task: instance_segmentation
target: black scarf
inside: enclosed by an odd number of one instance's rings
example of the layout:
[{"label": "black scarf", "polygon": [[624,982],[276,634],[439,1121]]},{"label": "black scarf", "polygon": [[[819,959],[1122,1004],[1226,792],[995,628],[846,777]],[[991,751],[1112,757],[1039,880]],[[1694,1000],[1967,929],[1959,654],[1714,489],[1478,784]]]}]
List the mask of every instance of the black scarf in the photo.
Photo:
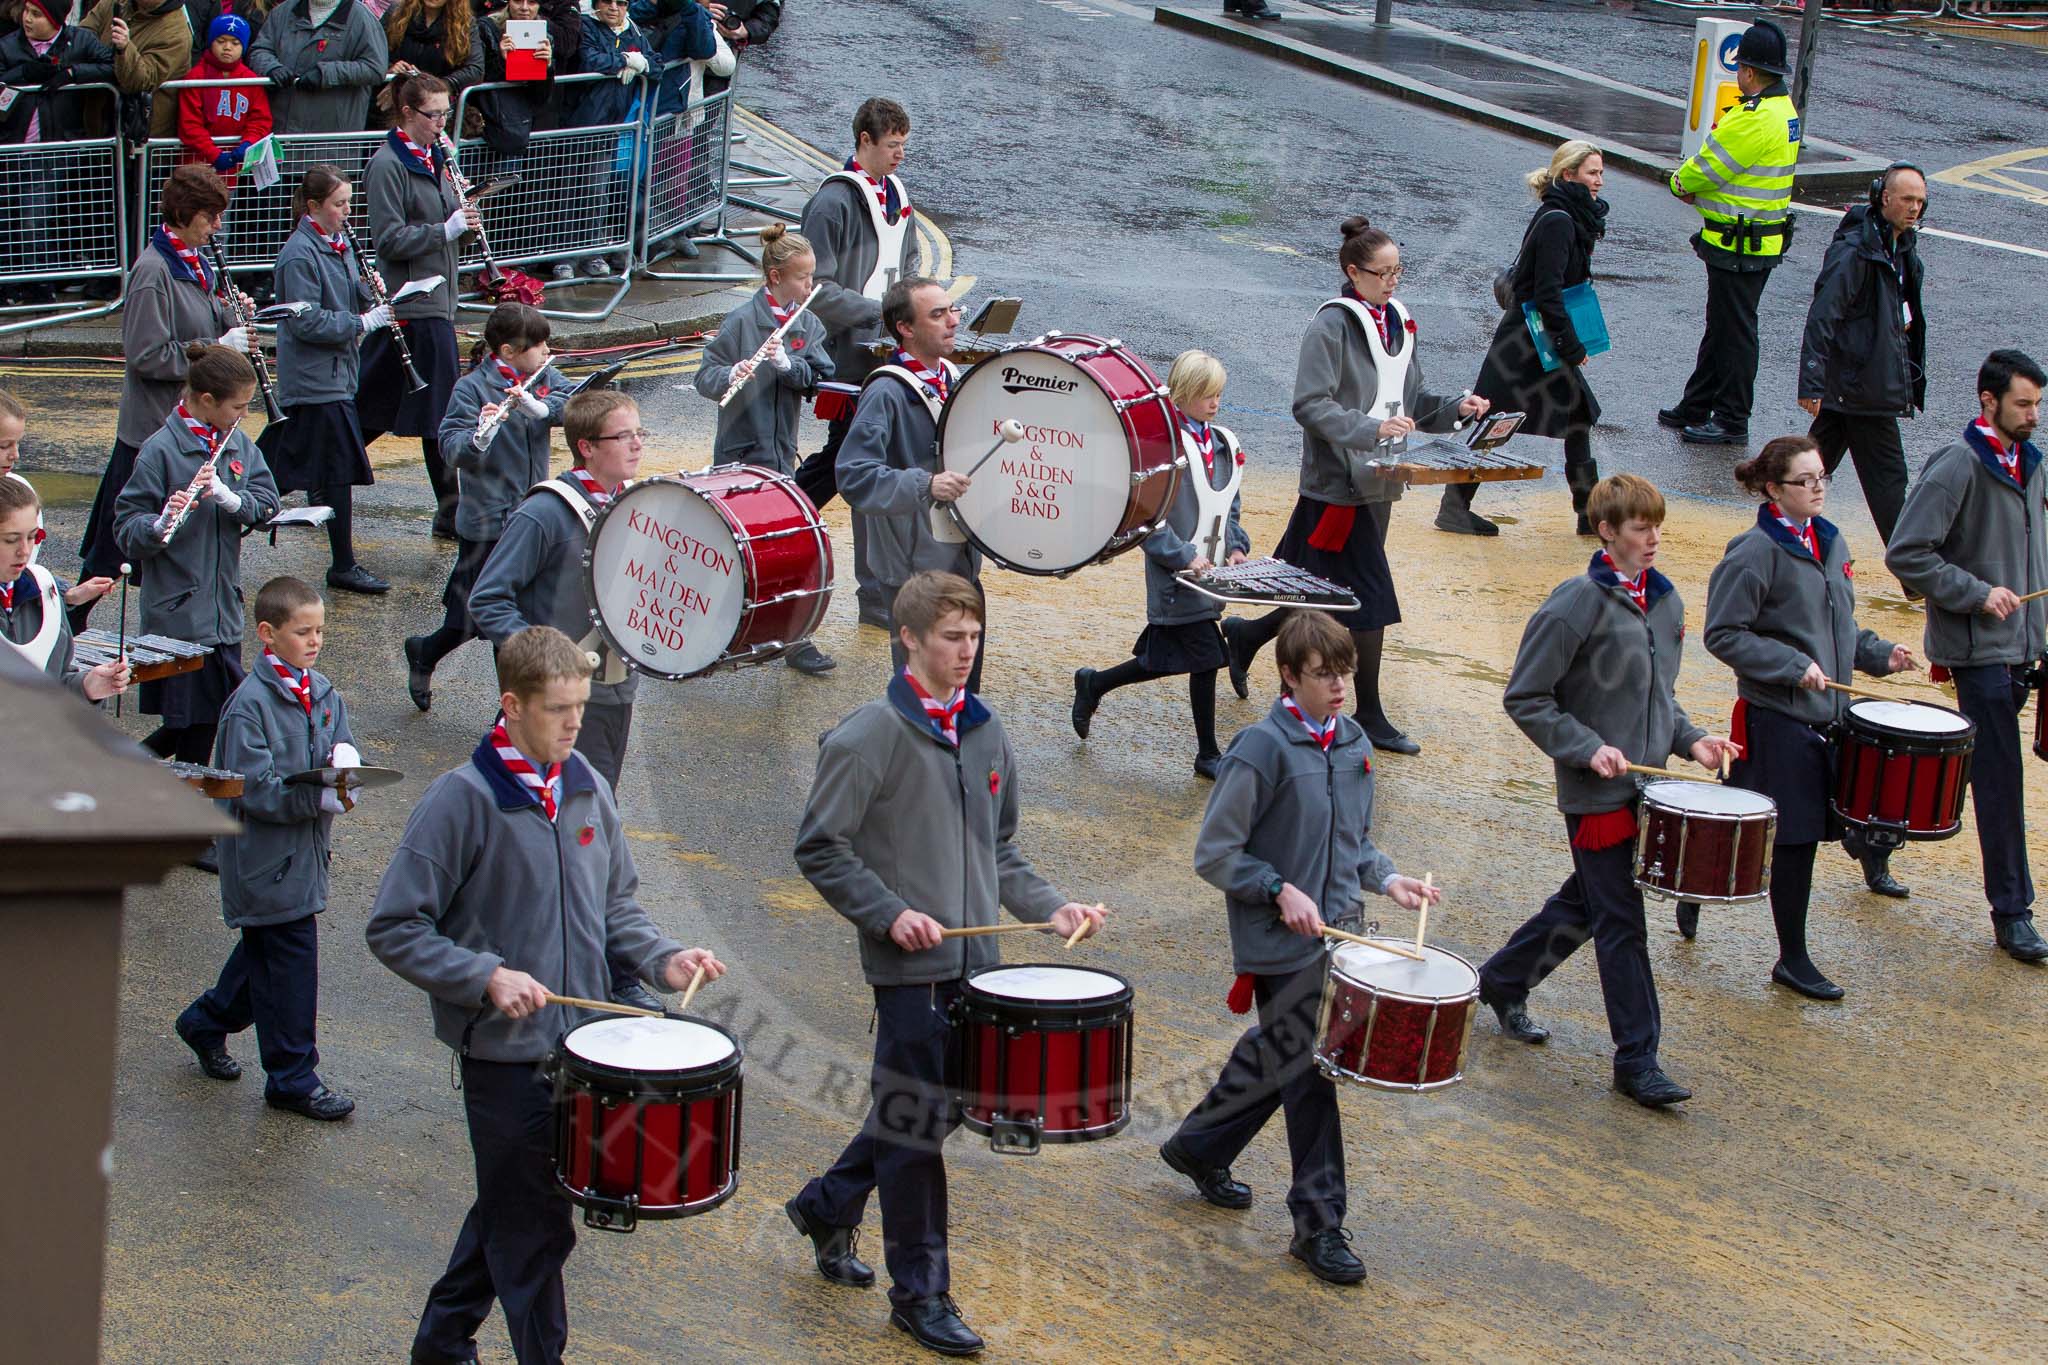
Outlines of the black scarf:
[{"label": "black scarf", "polygon": [[1575,181],[1556,180],[1552,182],[1542,196],[1543,210],[1558,209],[1569,214],[1583,250],[1590,252],[1594,243],[1604,236],[1609,205],[1604,199],[1595,198],[1587,186]]}]

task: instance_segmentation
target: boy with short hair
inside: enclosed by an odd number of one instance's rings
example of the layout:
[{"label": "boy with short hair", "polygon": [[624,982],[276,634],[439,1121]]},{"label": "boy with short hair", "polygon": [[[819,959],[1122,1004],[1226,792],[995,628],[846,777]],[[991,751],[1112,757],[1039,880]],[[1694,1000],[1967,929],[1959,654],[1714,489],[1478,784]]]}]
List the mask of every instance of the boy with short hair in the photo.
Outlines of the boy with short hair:
[{"label": "boy with short hair", "polygon": [[217,845],[223,917],[241,935],[213,987],[179,1014],[174,1027],[210,1078],[232,1081],[242,1070],[225,1049],[225,1036],[255,1025],[266,1078],[265,1103],[318,1120],[340,1120],[353,1111],[354,1102],[324,1086],[317,1074],[315,1035],[318,985],[318,914],[326,908],[332,819],[355,805],[348,792],[326,785],[287,785],[286,778],[313,768],[361,766],[342,698],[327,678],[313,670],[324,641],[325,605],[318,592],[296,577],[280,576],[262,585],[253,607],[263,656],[229,698],[220,718],[214,764],[244,775],[243,795],[218,803],[243,829]]},{"label": "boy with short hair", "polygon": [[514,633],[497,653],[501,716],[465,765],[436,777],[415,807],[377,893],[366,934],[371,951],[390,969],[431,996],[435,1035],[458,1054],[464,1106],[476,1170],[476,1195],[445,1270],[428,1297],[410,1354],[414,1362],[472,1361],[477,1332],[495,1300],[502,1306],[518,1360],[559,1362],[568,1333],[562,1271],[575,1242],[571,1204],[558,1192],[552,1175],[553,1093],[539,1066],[558,1038],[589,1017],[546,996],[599,997],[620,967],[671,990],[683,989],[700,966],[711,980],[726,970],[708,949],[687,949],[661,932],[637,901],[638,876],[611,790],[573,748],[590,688],[587,654],[559,630],[537,625]]}]

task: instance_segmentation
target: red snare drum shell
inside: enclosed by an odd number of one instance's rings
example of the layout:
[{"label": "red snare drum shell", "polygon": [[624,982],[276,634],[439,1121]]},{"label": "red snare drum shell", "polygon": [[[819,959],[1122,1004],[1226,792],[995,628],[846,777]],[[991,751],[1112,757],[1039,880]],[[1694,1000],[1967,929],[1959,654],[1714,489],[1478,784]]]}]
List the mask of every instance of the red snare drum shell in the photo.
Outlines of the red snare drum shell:
[{"label": "red snare drum shell", "polygon": [[1431,945],[1424,948],[1424,963],[1414,963],[1362,945],[1346,945],[1334,951],[1326,980],[1315,1056],[1318,1066],[1332,1078],[1379,1088],[1413,1092],[1440,1088],[1461,1080],[1477,996],[1477,973],[1463,958]]},{"label": "red snare drum shell", "polygon": [[1074,1142],[1106,1138],[1122,1130],[1130,1119],[1133,993],[1127,981],[1111,972],[1040,964],[983,968],[971,977],[959,1004],[962,1055],[961,1102],[964,1122],[974,1131],[995,1137],[1000,1126],[1036,1126],[1037,1141]]},{"label": "red snare drum shell", "polygon": [[812,636],[829,607],[834,574],[832,544],[816,508],[793,480],[765,467],[744,465],[719,468],[684,480],[713,501],[741,541],[742,556],[746,563],[749,600],[727,652],[733,655],[774,643],[792,644]]},{"label": "red snare drum shell", "polygon": [[[1732,904],[1761,899],[1768,894],[1770,857],[1775,833],[1775,806],[1766,797],[1741,789],[1705,783],[1663,782],[1649,785],[1640,810],[1636,873],[1636,886],[1648,893],[1696,902]],[[1676,789],[1686,789],[1686,795],[1726,807],[1718,810],[1690,807]]]},{"label": "red snare drum shell", "polygon": [[[1841,730],[1833,804],[1836,814],[1851,825],[1886,827],[1908,839],[1934,841],[1958,833],[1974,744],[1975,724],[1948,708],[1919,703],[1857,701],[1847,710]],[[1916,719],[1930,728],[1907,727],[1891,722]]]}]

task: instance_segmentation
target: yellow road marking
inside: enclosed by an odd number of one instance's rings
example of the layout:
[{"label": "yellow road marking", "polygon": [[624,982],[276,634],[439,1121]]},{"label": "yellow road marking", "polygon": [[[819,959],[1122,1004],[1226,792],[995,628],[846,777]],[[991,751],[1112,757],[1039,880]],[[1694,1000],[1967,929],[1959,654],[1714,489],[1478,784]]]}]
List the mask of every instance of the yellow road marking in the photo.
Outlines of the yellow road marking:
[{"label": "yellow road marking", "polygon": [[1930,179],[1942,183],[2019,198],[2038,204],[2048,205],[2048,185],[2031,185],[2000,172],[2018,169],[2024,163],[2037,160],[2045,162],[2040,168],[2027,170],[2020,173],[2048,175],[2048,147],[2037,147],[1995,155],[1935,173]]}]

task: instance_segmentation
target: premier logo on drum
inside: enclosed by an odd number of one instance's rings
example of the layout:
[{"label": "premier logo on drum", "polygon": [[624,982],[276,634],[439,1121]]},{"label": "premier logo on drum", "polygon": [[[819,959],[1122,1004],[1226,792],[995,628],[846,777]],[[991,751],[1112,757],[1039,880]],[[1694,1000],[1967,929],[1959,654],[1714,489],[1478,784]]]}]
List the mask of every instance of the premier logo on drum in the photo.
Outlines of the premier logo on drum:
[{"label": "premier logo on drum", "polygon": [[1002,386],[1006,392],[1013,394],[1030,391],[1068,393],[1079,387],[1079,381],[1043,375],[1028,374],[1006,365],[1002,372]]}]

